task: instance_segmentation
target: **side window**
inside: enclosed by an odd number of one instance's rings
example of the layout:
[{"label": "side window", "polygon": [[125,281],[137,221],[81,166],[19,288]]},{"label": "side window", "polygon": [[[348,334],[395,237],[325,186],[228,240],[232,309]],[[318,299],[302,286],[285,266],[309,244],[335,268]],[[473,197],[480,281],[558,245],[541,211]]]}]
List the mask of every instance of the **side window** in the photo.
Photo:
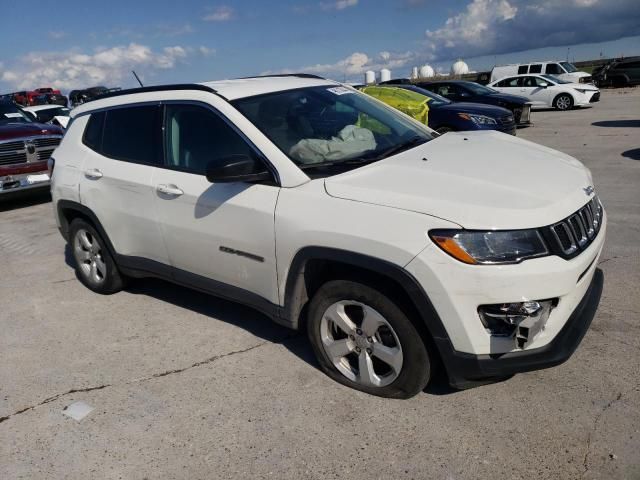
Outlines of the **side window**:
[{"label": "side window", "polygon": [[436,88],[436,93],[442,96],[446,96],[451,93],[451,92],[448,86],[446,85],[441,85]]},{"label": "side window", "polygon": [[529,73],[533,74],[536,73],[541,73],[542,71],[542,64],[534,64],[530,66],[528,74]]},{"label": "side window", "polygon": [[255,158],[255,153],[251,146],[217,114],[206,108],[194,105],[167,105],[165,118],[166,146],[166,160],[168,166],[189,172],[204,175],[210,162],[219,161],[221,166],[225,165],[223,161],[233,155],[244,155]]},{"label": "side window", "polygon": [[528,72],[528,65],[522,65],[518,67],[518,72],[517,70],[518,75],[523,74],[527,74]]},{"label": "side window", "polygon": [[522,78],[522,86],[525,87],[537,87],[539,83],[537,83],[539,79],[536,77],[528,76]]},{"label": "side window", "polygon": [[545,69],[545,73],[554,75],[557,74],[561,74],[565,73],[558,64],[554,63],[550,63],[546,65]]},{"label": "side window", "polygon": [[96,152],[101,153],[102,143],[102,137],[105,114],[105,112],[92,113],[86,125],[83,137],[83,143]]},{"label": "side window", "polygon": [[156,105],[150,106],[136,106],[114,109],[107,111],[103,134],[102,149],[103,154],[114,159],[145,164],[162,164],[162,152],[160,122],[160,107]]},{"label": "side window", "polygon": [[511,78],[507,78],[500,81],[497,85],[499,87],[517,87],[520,79],[521,78],[515,77]]}]

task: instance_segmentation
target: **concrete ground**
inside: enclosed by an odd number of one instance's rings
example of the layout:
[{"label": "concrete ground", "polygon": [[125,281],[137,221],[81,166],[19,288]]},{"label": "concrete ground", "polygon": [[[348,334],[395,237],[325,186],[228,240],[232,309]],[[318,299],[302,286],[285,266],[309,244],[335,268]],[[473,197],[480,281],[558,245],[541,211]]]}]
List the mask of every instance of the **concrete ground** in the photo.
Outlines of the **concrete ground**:
[{"label": "concrete ground", "polygon": [[[479,479],[629,479],[640,478],[640,156],[640,89],[615,92],[605,91],[601,102],[588,110],[534,112],[535,126],[518,132],[520,136],[575,155],[593,170],[596,188],[609,213],[608,240],[599,266],[605,272],[605,288],[598,314],[578,351],[567,363],[552,369],[520,375],[506,381],[457,393],[437,385],[407,402],[370,397],[336,384],[319,371],[304,337],[280,328],[252,310],[159,281],[140,281],[128,290],[111,296],[95,295],[76,281],[46,197],[0,204],[0,479],[47,479],[258,478],[291,479]],[[80,422],[63,415],[64,408],[76,401],[84,401],[95,409]],[[526,177],[521,178],[522,188],[528,188]]]}]

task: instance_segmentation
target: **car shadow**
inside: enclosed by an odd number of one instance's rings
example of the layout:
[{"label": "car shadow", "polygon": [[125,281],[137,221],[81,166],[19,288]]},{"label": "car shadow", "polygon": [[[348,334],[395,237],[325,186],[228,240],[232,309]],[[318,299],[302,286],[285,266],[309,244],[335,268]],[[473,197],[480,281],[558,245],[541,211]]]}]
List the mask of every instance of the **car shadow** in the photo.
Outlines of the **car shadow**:
[{"label": "car shadow", "polygon": [[16,192],[4,193],[0,195],[0,212],[25,208],[49,202],[51,201],[51,196],[48,190],[37,191],[31,190],[27,190],[22,192]]},{"label": "car shadow", "polygon": [[593,126],[604,127],[631,128],[640,128],[640,120],[636,119],[637,120],[632,120],[626,119],[628,120],[619,120],[601,121],[593,122],[592,124]]},{"label": "car shadow", "polygon": [[636,149],[627,150],[621,154],[623,157],[628,158],[634,160],[640,160],[640,148],[636,148]]},{"label": "car shadow", "polygon": [[[295,331],[279,325],[263,314],[249,307],[156,278],[131,279],[124,291],[136,295],[145,295],[166,303],[230,324],[247,331],[259,338],[275,344],[281,345],[294,355],[323,374],[312,350],[304,330]],[[440,367],[438,372],[422,393],[439,396],[453,394],[461,391],[449,386],[446,376]],[[67,243],[64,253],[65,263],[75,271],[75,262],[71,249]]]}]

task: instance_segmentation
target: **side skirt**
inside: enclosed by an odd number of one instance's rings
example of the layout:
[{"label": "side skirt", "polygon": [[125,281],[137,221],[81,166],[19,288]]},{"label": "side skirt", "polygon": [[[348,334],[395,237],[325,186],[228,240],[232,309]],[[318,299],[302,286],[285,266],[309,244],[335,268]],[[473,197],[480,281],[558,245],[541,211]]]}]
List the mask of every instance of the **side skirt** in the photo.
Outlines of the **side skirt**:
[{"label": "side skirt", "polygon": [[272,321],[289,328],[295,328],[294,324],[283,317],[281,307],[250,291],[189,272],[169,266],[160,262],[139,257],[116,254],[115,259],[119,269],[126,275],[136,278],[153,277],[158,278],[217,297],[244,305],[254,309],[269,317]]}]

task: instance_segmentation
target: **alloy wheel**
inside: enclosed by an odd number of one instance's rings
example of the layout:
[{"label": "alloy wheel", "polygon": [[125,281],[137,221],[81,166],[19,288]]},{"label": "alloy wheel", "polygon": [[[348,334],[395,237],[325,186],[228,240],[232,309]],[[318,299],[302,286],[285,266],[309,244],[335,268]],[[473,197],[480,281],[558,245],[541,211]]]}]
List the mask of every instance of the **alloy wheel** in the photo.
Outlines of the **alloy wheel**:
[{"label": "alloy wheel", "polygon": [[324,351],[338,371],[350,380],[364,386],[373,387],[385,387],[398,378],[403,366],[403,354],[399,339],[389,322],[381,314],[371,307],[357,301],[343,300],[328,307],[321,318],[320,334]]},{"label": "alloy wheel", "polygon": [[107,273],[107,268],[102,253],[101,247],[97,239],[88,230],[80,228],[76,233],[74,240],[74,255],[80,272],[89,280],[96,284],[104,283]]},{"label": "alloy wheel", "polygon": [[564,96],[559,97],[557,101],[557,107],[561,110],[566,110],[570,108],[571,104],[571,100],[568,96],[562,95]]}]

